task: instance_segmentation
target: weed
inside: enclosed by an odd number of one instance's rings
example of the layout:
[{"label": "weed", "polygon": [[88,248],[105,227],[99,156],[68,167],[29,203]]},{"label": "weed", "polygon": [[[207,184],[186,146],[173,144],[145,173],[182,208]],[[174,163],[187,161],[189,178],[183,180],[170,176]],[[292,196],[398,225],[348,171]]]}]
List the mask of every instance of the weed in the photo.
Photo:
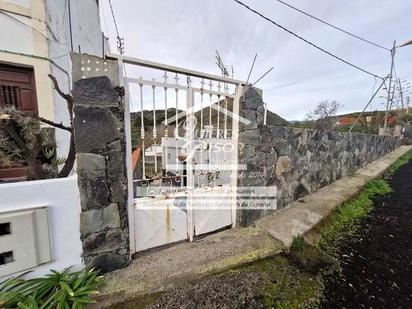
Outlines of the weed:
[{"label": "weed", "polygon": [[318,275],[302,270],[289,260],[288,256],[278,255],[260,261],[243,269],[245,271],[255,272],[261,274],[261,280],[256,288],[256,300],[265,308],[309,308],[316,307],[320,294],[323,290],[323,286]]},{"label": "weed", "polygon": [[387,170],[386,175],[389,176],[393,175],[398,169],[409,162],[409,160],[412,160],[412,150],[410,150],[398,159],[395,163],[391,165],[391,167]]},{"label": "weed", "polygon": [[320,248],[330,254],[334,252],[334,243],[338,243],[345,238],[352,236],[356,236],[360,223],[361,219],[365,217],[373,208],[373,203],[372,198],[378,195],[388,195],[392,190],[386,181],[382,179],[369,181],[367,184],[357,196],[339,206],[332,215],[331,222],[323,231],[321,239],[318,245]]},{"label": "weed", "polygon": [[302,251],[306,246],[307,245],[305,239],[300,235],[294,237],[291,246],[291,250],[296,251]]}]

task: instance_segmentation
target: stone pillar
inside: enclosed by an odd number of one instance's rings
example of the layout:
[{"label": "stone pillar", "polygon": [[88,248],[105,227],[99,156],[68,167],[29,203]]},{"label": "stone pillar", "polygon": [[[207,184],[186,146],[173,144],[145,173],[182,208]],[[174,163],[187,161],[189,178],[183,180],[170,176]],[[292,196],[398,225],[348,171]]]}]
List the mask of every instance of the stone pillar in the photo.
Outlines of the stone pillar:
[{"label": "stone pillar", "polygon": [[[239,115],[251,122],[247,125],[241,121],[239,125],[239,149],[238,160],[239,164],[246,166],[246,170],[239,170],[238,187],[265,187],[267,184],[266,178],[267,168],[267,156],[276,156],[276,153],[270,154],[270,149],[264,150],[264,145],[262,141],[264,128],[264,105],[262,97],[262,90],[250,87],[244,91],[244,95],[241,98],[239,104]],[[257,219],[268,213],[268,210],[246,209],[241,208],[237,212],[237,225],[244,226],[251,224]]]},{"label": "stone pillar", "polygon": [[103,60],[93,56],[92,63],[87,61],[92,57],[83,55],[72,56],[74,65],[79,64],[76,68],[78,75],[81,60],[81,71],[89,71],[86,66],[92,66],[90,70],[94,72],[95,77],[82,76],[83,78],[74,82],[73,90],[74,108],[74,124],[75,142],[77,154],[77,165],[78,181],[81,199],[80,231],[83,244],[83,257],[86,265],[97,268],[104,273],[127,266],[130,260],[129,235],[127,208],[126,144],[124,128],[124,104],[122,94],[115,91],[114,87],[119,85],[117,62],[104,61],[106,71],[112,73],[107,76],[96,76],[97,70],[93,66],[93,61],[99,65],[103,65]]}]

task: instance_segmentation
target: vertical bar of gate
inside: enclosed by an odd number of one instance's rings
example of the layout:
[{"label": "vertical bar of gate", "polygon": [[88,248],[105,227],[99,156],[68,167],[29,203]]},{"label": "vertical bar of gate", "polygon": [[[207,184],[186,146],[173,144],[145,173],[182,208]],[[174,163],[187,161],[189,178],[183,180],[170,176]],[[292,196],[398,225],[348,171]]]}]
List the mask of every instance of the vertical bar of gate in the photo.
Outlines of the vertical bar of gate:
[{"label": "vertical bar of gate", "polygon": [[[213,135],[212,122],[212,94],[210,91],[209,96],[209,132],[207,137],[208,141],[208,148],[207,146],[208,152],[208,177],[211,172],[211,143]],[[213,87],[212,80],[210,80],[209,85],[209,90],[212,91]]]},{"label": "vertical bar of gate", "polygon": [[228,86],[226,82],[224,85],[224,87],[225,99],[225,105],[224,122],[224,137],[226,140],[228,136],[227,132],[227,128],[228,112],[228,102],[227,98],[228,90]]},{"label": "vertical bar of gate", "polygon": [[[168,146],[168,114],[167,93],[168,95],[167,88],[167,80],[168,78],[167,71],[165,71],[163,76],[164,80],[164,99],[165,113],[164,117],[165,125],[164,137],[165,143],[163,144],[162,142],[162,151],[163,157],[166,161],[167,162],[162,162],[162,166],[163,164],[165,168],[164,174],[165,172],[165,177],[169,177],[168,172],[168,160],[167,156]],[[172,181],[170,181],[171,187],[172,185]]]},{"label": "vertical bar of gate", "polygon": [[[219,139],[220,137],[220,97],[221,97],[219,93],[217,96],[217,125],[216,138]],[[221,86],[219,81],[217,88],[220,94]]]},{"label": "vertical bar of gate", "polygon": [[194,233],[193,210],[193,191],[194,187],[193,164],[193,158],[194,154],[193,150],[194,138],[194,113],[193,109],[194,105],[194,95],[191,84],[191,80],[189,76],[187,78],[187,97],[186,102],[187,106],[186,115],[186,143],[187,147],[186,166],[187,197],[186,208],[187,206],[187,229],[188,237],[189,241],[193,241]]},{"label": "vertical bar of gate", "polygon": [[[144,120],[144,112],[143,93],[143,84],[141,83],[139,83],[140,92],[140,96],[141,116],[141,141],[142,161],[142,179],[145,180],[146,178],[145,149],[145,139]],[[142,79],[141,76],[140,79]]]},{"label": "vertical bar of gate", "polygon": [[183,171],[181,174],[179,171],[180,167],[179,166],[179,142],[178,137],[179,139],[178,116],[178,106],[179,108],[178,98],[179,94],[178,93],[179,90],[177,86],[178,86],[178,81],[179,79],[177,73],[175,75],[175,82],[176,86],[175,91],[176,99],[175,106],[176,104],[175,117],[175,133],[174,131],[175,139],[175,157],[176,175],[175,181],[177,182],[179,178],[181,187],[183,184],[183,178],[182,180]]},{"label": "vertical bar of gate", "polygon": [[134,210],[133,212],[134,195],[133,175],[132,166],[132,156],[131,133],[130,108],[130,100],[129,83],[124,81],[124,76],[126,73],[123,62],[121,58],[118,59],[119,73],[119,86],[124,87],[125,91],[124,118],[124,126],[126,142],[126,155],[125,153],[126,161],[127,191],[127,208],[128,218],[129,232],[130,252],[130,256],[136,252],[135,231]]},{"label": "vertical bar of gate", "polygon": [[200,160],[200,171],[197,172],[200,173],[200,174],[198,178],[198,185],[200,184],[204,170],[203,165],[204,164],[203,159],[203,153],[204,149],[203,140],[205,139],[204,135],[204,131],[203,126],[204,128],[203,119],[204,115],[203,114],[203,104],[204,92],[203,94],[204,88],[204,80],[202,77],[201,81],[201,85],[200,102],[200,129],[199,140]]},{"label": "vertical bar of gate", "polygon": [[[154,156],[154,161],[155,177],[159,176],[158,175],[157,162],[157,131],[156,112],[156,101],[155,97],[156,89],[154,85],[152,87],[153,108],[153,132],[152,130],[153,138],[153,145],[152,145]],[[155,81],[153,78],[153,82]]]},{"label": "vertical bar of gate", "polygon": [[232,228],[236,227],[237,213],[237,192],[238,170],[238,152],[239,122],[240,118],[239,111],[239,105],[240,99],[243,93],[243,87],[241,84],[237,84],[235,92],[235,96],[233,100],[233,106],[232,129],[232,133],[233,153],[230,164],[231,164],[231,173],[232,201]]}]

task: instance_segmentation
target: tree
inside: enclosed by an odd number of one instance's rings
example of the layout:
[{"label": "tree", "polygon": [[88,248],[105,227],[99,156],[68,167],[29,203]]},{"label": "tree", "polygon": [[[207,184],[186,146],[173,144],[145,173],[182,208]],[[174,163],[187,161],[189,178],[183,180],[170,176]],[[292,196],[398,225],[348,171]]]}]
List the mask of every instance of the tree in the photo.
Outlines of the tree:
[{"label": "tree", "polygon": [[42,179],[56,176],[57,166],[61,161],[56,156],[56,146],[48,131],[40,127],[40,121],[59,129],[65,130],[71,133],[69,151],[63,167],[57,175],[60,178],[68,176],[73,168],[75,160],[75,147],[73,131],[73,99],[71,95],[62,92],[55,77],[49,74],[49,77],[52,81],[57,92],[65,99],[70,117],[70,127],[49,120],[35,115],[28,115],[10,106],[0,108],[0,161],[5,165],[9,165],[25,163],[29,166],[29,178],[34,179]]},{"label": "tree", "polygon": [[334,100],[335,101],[322,100],[324,101],[319,102],[313,110],[308,112],[305,119],[307,126],[315,129],[322,130],[329,130],[333,128],[335,124],[337,112],[343,107],[343,105]]}]

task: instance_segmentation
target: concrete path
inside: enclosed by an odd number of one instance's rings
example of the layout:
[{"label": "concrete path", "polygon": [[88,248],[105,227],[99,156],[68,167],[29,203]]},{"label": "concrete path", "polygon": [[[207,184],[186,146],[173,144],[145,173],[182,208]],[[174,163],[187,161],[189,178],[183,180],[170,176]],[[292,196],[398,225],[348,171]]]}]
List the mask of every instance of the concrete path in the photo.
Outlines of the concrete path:
[{"label": "concrete path", "polygon": [[188,281],[203,277],[206,275],[216,273],[246,263],[279,253],[284,249],[283,245],[280,241],[275,239],[262,229],[254,227],[237,228],[213,234],[196,242],[179,244],[164,250],[154,252],[135,258],[127,268],[109,274],[98,298],[99,303],[94,308],[104,307],[114,303],[122,302],[140,295],[148,294],[176,287]]},{"label": "concrete path", "polygon": [[326,218],[335,207],[354,196],[368,181],[379,176],[402,155],[412,148],[412,146],[403,146],[359,170],[352,175],[321,189],[297,202],[292,205],[260,220],[253,227],[232,229],[208,236],[196,242],[179,244],[164,250],[148,253],[133,260],[129,267],[109,274],[98,298],[99,303],[92,307],[97,308],[107,307],[112,304],[126,301],[139,296],[157,292],[176,287],[189,280],[196,279],[281,252],[290,246],[294,236],[307,234],[325,218]]}]

